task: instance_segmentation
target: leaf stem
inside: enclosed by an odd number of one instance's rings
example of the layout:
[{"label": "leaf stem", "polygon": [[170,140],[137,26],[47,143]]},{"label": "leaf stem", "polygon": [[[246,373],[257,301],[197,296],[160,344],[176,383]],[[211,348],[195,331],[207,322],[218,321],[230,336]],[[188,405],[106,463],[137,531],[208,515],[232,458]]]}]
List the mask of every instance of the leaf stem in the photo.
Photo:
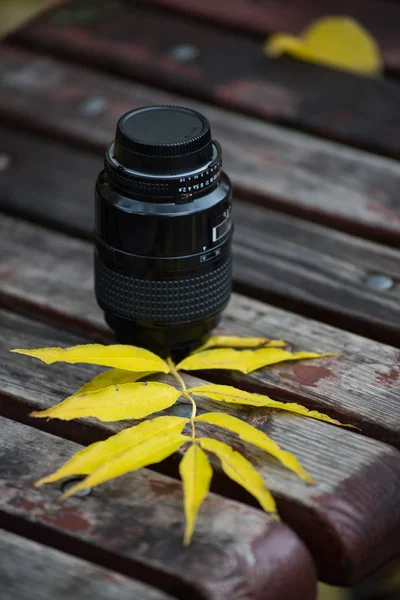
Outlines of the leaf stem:
[{"label": "leaf stem", "polygon": [[169,364],[171,374],[174,376],[181,386],[182,390],[182,395],[191,403],[192,407],[192,413],[190,419],[192,431],[192,438],[193,444],[195,441],[195,425],[194,420],[196,417],[197,406],[194,400],[187,391],[186,385],[182,377],[177,370],[175,364],[169,356],[167,359],[168,366]]}]

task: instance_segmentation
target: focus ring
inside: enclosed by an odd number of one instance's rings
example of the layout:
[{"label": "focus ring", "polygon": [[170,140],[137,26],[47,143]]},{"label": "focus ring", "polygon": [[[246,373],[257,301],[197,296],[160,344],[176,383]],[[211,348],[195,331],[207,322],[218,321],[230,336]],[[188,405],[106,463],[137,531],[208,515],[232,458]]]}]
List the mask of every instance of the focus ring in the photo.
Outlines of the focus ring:
[{"label": "focus ring", "polygon": [[139,279],[118,273],[101,264],[96,255],[95,260],[95,272],[96,294],[99,305],[105,310],[130,320],[150,322],[162,325],[172,325],[205,318],[224,309],[230,297],[232,289],[232,261],[231,256],[218,268],[208,273],[201,275],[173,280],[153,280]]}]

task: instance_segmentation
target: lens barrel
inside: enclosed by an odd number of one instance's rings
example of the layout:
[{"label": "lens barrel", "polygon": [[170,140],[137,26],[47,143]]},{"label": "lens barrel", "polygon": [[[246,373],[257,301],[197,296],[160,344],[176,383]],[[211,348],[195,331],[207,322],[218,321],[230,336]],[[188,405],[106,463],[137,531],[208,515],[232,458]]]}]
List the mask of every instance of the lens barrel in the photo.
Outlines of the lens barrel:
[{"label": "lens barrel", "polygon": [[212,140],[210,126],[206,118],[198,112],[186,108],[170,106],[152,106],[131,111],[121,117],[118,123],[114,142],[108,148],[105,155],[105,167],[98,177],[95,190],[96,206],[95,229],[95,290],[98,303],[105,313],[106,321],[115,332],[118,342],[146,347],[162,355],[180,355],[203,343],[218,322],[222,311],[229,300],[232,286],[231,225],[231,183],[222,168],[221,147]]}]

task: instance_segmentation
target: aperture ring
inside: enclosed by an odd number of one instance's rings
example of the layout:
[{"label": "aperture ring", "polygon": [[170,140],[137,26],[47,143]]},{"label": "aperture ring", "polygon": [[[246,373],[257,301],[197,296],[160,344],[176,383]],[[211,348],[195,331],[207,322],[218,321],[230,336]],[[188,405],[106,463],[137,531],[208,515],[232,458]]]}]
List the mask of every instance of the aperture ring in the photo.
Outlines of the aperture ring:
[{"label": "aperture ring", "polygon": [[232,261],[231,256],[218,268],[202,275],[172,280],[154,280],[140,279],[120,274],[103,265],[95,255],[95,278],[96,294],[99,305],[106,311],[134,321],[142,321],[162,325],[169,325],[183,323],[189,321],[200,320],[222,311],[229,300],[232,289]]}]

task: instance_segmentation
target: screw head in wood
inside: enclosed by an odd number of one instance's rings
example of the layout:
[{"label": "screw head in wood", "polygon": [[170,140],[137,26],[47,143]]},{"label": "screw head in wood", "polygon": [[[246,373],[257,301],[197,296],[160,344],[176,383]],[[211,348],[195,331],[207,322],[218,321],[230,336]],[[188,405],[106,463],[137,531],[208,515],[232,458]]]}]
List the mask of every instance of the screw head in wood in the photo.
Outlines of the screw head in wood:
[{"label": "screw head in wood", "polygon": [[169,52],[169,56],[180,62],[189,62],[197,58],[200,54],[199,49],[195,46],[191,44],[182,44],[172,47]]},{"label": "screw head in wood", "polygon": [[80,111],[87,116],[96,116],[104,112],[108,105],[107,99],[100,97],[90,97],[80,104]]},{"label": "screw head in wood", "polygon": [[392,279],[388,276],[383,274],[373,274],[368,277],[366,281],[366,285],[371,288],[376,290],[383,291],[389,290],[393,287],[394,283]]},{"label": "screw head in wood", "polygon": [[176,404],[171,411],[171,415],[186,418],[191,418],[192,408],[189,404]]}]

